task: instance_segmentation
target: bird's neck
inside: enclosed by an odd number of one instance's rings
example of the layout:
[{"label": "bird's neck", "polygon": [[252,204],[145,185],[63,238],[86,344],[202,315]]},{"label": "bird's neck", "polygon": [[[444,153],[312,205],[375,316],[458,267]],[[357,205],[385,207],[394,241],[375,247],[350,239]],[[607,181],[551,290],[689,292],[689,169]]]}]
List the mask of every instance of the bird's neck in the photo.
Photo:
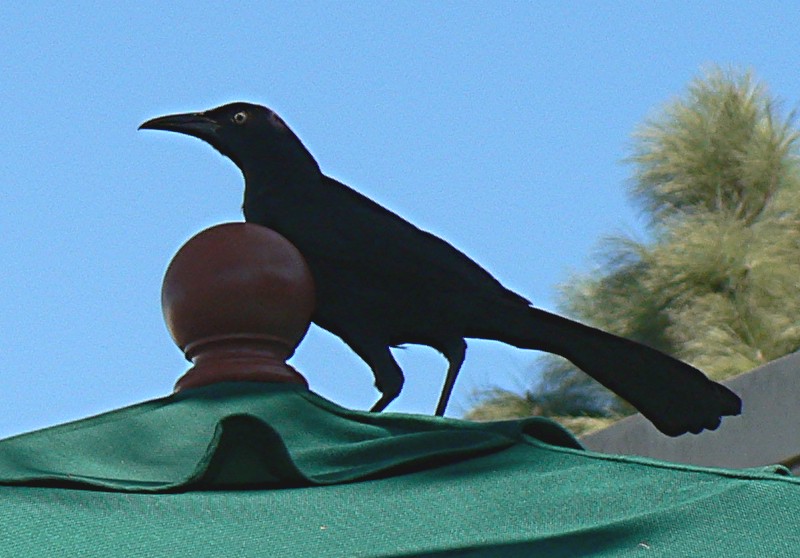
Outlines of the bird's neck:
[{"label": "bird's neck", "polygon": [[244,170],[245,186],[243,209],[245,220],[267,226],[273,226],[275,212],[280,212],[282,206],[299,202],[305,197],[304,192],[317,185],[321,177],[321,173],[315,164],[314,167],[306,166],[299,168],[263,168],[248,172]]}]

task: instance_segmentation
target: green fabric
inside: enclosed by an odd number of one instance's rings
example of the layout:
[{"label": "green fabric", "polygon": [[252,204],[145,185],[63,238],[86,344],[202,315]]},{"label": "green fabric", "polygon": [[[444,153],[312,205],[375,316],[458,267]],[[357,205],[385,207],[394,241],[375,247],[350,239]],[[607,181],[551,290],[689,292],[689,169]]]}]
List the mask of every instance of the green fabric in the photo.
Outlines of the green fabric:
[{"label": "green fabric", "polygon": [[561,428],[543,419],[482,424],[397,414],[370,414],[344,410],[298,387],[245,383],[210,386],[80,421],[0,441],[0,556],[183,557],[526,556],[686,556],[800,556],[800,483],[780,470],[738,471],[699,468],[585,452]]},{"label": "green fabric", "polygon": [[367,413],[345,410],[296,385],[242,382],[201,388],[86,419],[0,441],[0,483],[48,482],[63,485],[75,484],[126,491],[168,491],[199,485],[205,488],[245,484],[275,487],[305,486],[348,482],[407,472],[505,449],[532,437],[573,448],[581,447],[573,437],[553,422],[539,418],[483,424],[412,415]]}]

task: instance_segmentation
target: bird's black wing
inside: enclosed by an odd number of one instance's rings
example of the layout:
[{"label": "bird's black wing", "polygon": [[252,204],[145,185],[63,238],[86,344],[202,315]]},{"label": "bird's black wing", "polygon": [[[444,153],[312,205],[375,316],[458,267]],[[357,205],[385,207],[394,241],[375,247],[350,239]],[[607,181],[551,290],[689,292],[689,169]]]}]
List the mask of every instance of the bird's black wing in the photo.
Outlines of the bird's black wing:
[{"label": "bird's black wing", "polygon": [[329,177],[323,177],[320,183],[313,188],[298,192],[294,203],[303,205],[286,212],[291,215],[304,215],[302,222],[293,223],[292,239],[308,258],[327,261],[331,264],[356,269],[373,280],[394,279],[411,285],[434,285],[439,289],[467,296],[488,299],[499,297],[509,302],[529,304],[527,300],[502,286],[495,278],[470,258],[442,239],[418,228],[399,216],[345,185]]}]

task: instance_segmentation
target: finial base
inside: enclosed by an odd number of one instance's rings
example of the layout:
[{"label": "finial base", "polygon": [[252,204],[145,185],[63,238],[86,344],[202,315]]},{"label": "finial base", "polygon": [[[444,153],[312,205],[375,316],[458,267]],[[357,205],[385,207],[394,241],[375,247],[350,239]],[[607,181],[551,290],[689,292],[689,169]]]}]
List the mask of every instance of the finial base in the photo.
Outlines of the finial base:
[{"label": "finial base", "polygon": [[278,338],[262,335],[230,335],[204,339],[194,342],[185,348],[185,353],[194,365],[175,383],[174,392],[221,382],[239,382],[244,381],[255,382],[294,383],[308,387],[307,380],[285,361],[293,350]]}]

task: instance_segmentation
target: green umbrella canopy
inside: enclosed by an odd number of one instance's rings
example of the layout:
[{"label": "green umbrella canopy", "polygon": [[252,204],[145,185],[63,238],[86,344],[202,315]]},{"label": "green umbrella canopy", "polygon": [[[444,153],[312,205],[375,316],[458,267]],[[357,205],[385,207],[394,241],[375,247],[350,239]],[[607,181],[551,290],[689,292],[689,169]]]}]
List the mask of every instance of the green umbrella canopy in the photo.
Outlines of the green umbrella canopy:
[{"label": "green umbrella canopy", "polygon": [[[196,365],[181,381],[182,390],[171,396],[0,441],[0,555],[14,558],[64,556],[98,557],[429,556],[645,556],[796,556],[800,541],[795,523],[800,515],[800,485],[781,468],[740,471],[691,467],[637,458],[603,455],[584,451],[570,434],[544,418],[485,423],[387,413],[375,414],[346,410],[312,393],[282,361],[305,330],[303,324],[290,327],[292,333],[222,334],[227,303],[208,314],[208,300],[187,315],[204,316],[199,327],[181,318],[186,291],[165,288],[165,311],[174,337]],[[238,317],[248,312],[229,310]]]},{"label": "green umbrella canopy", "polygon": [[87,419],[0,441],[0,555],[17,557],[217,556],[640,556],[648,550],[660,556],[796,556],[800,543],[796,522],[800,514],[800,484],[779,470],[741,471],[700,468],[584,452],[566,432],[545,419],[484,423],[387,413],[381,415],[344,410],[297,385],[243,382],[205,386]]}]

